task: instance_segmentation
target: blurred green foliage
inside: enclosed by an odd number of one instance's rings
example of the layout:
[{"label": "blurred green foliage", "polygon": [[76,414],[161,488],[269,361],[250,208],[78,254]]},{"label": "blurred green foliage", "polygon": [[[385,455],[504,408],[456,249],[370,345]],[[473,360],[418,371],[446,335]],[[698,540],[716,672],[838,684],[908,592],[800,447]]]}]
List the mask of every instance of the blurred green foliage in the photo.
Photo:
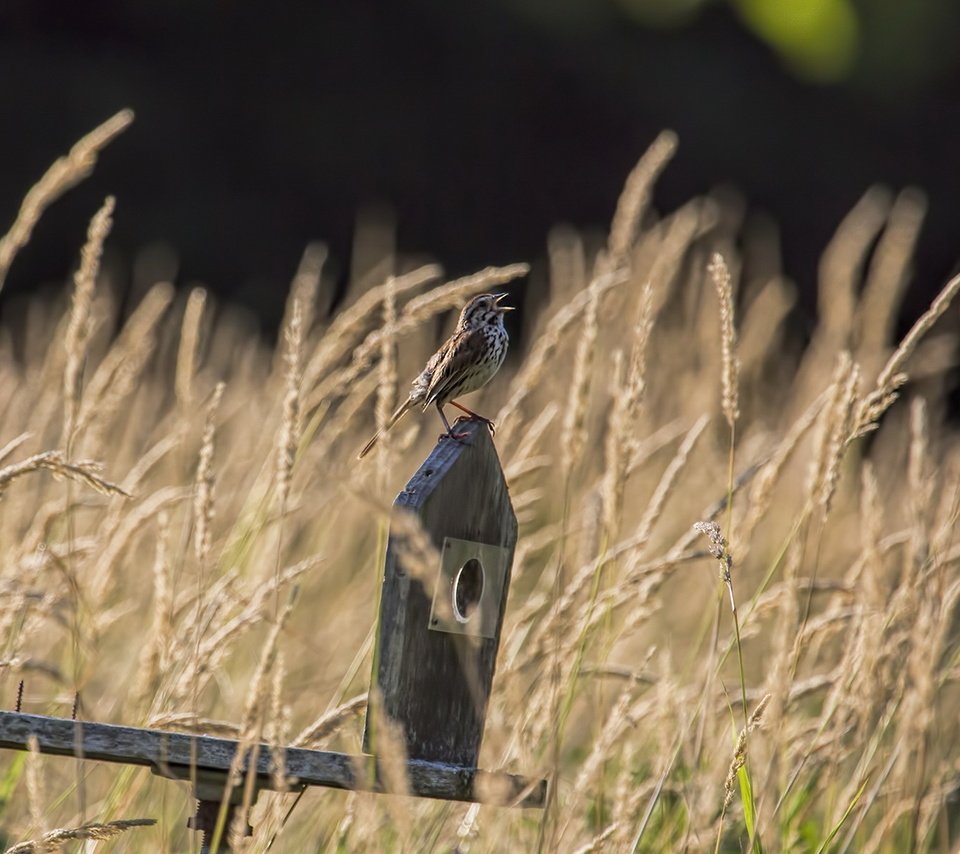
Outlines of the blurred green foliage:
[{"label": "blurred green foliage", "polygon": [[859,20],[849,0],[733,0],[742,20],[753,32],[778,51],[792,70],[800,76],[823,80],[842,79],[848,75],[855,63],[859,39]]},{"label": "blurred green foliage", "polygon": [[960,2],[953,0],[754,0],[502,0],[512,10],[553,30],[588,30],[603,24],[613,10],[642,26],[673,28],[693,23],[706,9],[725,5],[732,9],[741,24],[778,54],[789,71],[798,78],[823,83],[846,82],[882,94],[901,94],[928,85],[958,63],[955,34],[960,33]]}]

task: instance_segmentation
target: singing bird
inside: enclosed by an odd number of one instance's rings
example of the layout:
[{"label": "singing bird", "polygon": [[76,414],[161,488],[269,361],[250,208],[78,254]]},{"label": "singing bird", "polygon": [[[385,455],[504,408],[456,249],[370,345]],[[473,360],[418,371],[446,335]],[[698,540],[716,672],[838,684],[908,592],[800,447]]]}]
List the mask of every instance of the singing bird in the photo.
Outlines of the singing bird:
[{"label": "singing bird", "polygon": [[393,414],[387,423],[360,451],[358,459],[365,457],[377,442],[382,432],[389,430],[412,406],[421,405],[424,411],[432,404],[436,405],[448,436],[457,440],[464,436],[454,432],[443,410],[444,405],[451,404],[473,418],[484,422],[493,429],[493,422],[459,404],[455,398],[479,389],[492,379],[504,361],[508,345],[508,336],[503,321],[503,315],[514,308],[499,304],[508,294],[481,294],[470,300],[462,310],[454,333],[429,360],[425,368],[413,382],[408,397]]}]

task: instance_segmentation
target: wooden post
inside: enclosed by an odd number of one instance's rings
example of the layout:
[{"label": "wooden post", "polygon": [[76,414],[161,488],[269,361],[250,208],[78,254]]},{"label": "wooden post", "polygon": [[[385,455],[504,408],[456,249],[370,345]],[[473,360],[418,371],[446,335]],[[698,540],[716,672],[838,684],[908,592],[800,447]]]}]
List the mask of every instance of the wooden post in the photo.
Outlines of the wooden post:
[{"label": "wooden post", "polygon": [[[501,631],[517,534],[517,523],[497,453],[487,427],[480,422],[461,422],[456,428],[468,435],[460,441],[443,438],[394,502],[394,516],[385,560],[377,644],[372,681],[377,687],[383,713],[403,728],[408,758],[448,763],[466,768],[476,768]],[[406,512],[414,515],[439,555],[434,564],[424,567],[416,558],[416,537],[410,536],[410,522],[396,517]],[[376,713],[368,709],[363,749],[376,754]]]}]

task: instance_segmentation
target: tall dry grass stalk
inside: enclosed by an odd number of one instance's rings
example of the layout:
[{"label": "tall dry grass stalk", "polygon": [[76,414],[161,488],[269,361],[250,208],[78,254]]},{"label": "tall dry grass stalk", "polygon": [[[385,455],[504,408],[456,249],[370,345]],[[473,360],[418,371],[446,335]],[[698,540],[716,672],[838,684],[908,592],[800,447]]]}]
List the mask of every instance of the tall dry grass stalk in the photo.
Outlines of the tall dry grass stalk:
[{"label": "tall dry grass stalk", "polygon": [[8,465],[0,470],[0,495],[14,481],[28,473],[41,470],[49,471],[59,478],[71,480],[82,484],[104,495],[120,495],[126,497],[131,497],[129,493],[120,486],[101,477],[99,473],[102,469],[102,464],[92,461],[69,462],[61,451],[45,451],[27,458],[19,463]]},{"label": "tall dry grass stalk", "polygon": [[193,385],[199,354],[202,319],[207,299],[207,292],[202,288],[193,288],[189,294],[184,313],[181,329],[174,381],[175,394],[184,412],[194,403],[194,390]]},{"label": "tall dry grass stalk", "polygon": [[214,465],[214,455],[216,424],[216,418],[226,384],[220,382],[215,388],[206,410],[195,483],[194,504],[194,552],[198,563],[202,568],[206,563],[212,540],[212,525],[215,510],[214,499],[215,478]]},{"label": "tall dry grass stalk", "polygon": [[581,457],[586,438],[585,418],[594,377],[595,346],[598,332],[599,291],[595,282],[589,286],[587,301],[574,360],[573,375],[565,410],[561,463],[565,470],[573,471]]},{"label": "tall dry grass stalk", "polygon": [[767,693],[757,705],[738,737],[732,760],[724,782],[724,795],[722,809],[724,814],[731,804],[738,775],[741,769],[746,765],[748,736],[761,724],[764,712],[771,696]]},{"label": "tall dry grass stalk", "polygon": [[833,238],[823,253],[820,265],[818,304],[820,308],[820,322],[817,332],[829,339],[830,346],[845,348],[850,346],[849,337],[852,331],[856,308],[858,278],[868,256],[870,246],[883,227],[890,212],[890,198],[887,190],[877,187],[871,187],[841,222]]},{"label": "tall dry grass stalk", "polygon": [[285,354],[284,392],[280,430],[277,437],[276,455],[276,497],[279,513],[283,513],[289,492],[296,455],[302,433],[301,370],[304,324],[303,307],[298,298],[293,305],[289,322],[284,331]]},{"label": "tall dry grass stalk", "polygon": [[39,854],[39,852],[60,852],[68,842],[76,840],[102,841],[112,839],[133,828],[154,826],[156,819],[127,819],[111,821],[104,823],[93,823],[71,828],[61,828],[50,831],[37,839],[17,844],[7,849],[3,854]]},{"label": "tall dry grass stalk", "polygon": [[897,310],[905,289],[909,283],[909,266],[921,229],[927,206],[923,193],[911,188],[900,193],[891,206],[885,228],[872,258],[857,313],[858,350],[863,358],[874,359],[889,343],[894,332]]},{"label": "tall dry grass stalk", "polygon": [[91,308],[104,242],[112,227],[112,215],[115,204],[114,197],[108,197],[90,222],[86,241],[81,252],[81,264],[75,275],[70,317],[64,339],[66,358],[64,377],[64,422],[61,444],[68,449],[72,441],[77,413],[80,403],[82,376],[87,346],[92,330]]},{"label": "tall dry grass stalk", "polygon": [[734,302],[731,276],[722,255],[715,252],[708,267],[718,295],[721,332],[722,374],[722,411],[732,432],[739,415],[739,362],[736,355],[736,334],[734,320]]},{"label": "tall dry grass stalk", "polygon": [[676,152],[678,141],[676,134],[671,131],[664,131],[654,141],[628,176],[613,217],[608,242],[608,252],[603,262],[607,272],[625,265],[634,246],[643,215],[651,197],[653,185]]},{"label": "tall dry grass stalk", "polygon": [[928,309],[916,322],[887,361],[877,378],[874,389],[863,400],[858,408],[851,437],[858,438],[875,429],[881,416],[897,398],[899,389],[906,383],[908,376],[902,369],[922,339],[946,311],[960,289],[960,273],[949,280]]},{"label": "tall dry grass stalk", "polygon": [[134,119],[133,110],[122,110],[79,140],[66,156],[59,158],[47,171],[37,184],[33,186],[24,199],[13,225],[0,241],[0,290],[2,290],[11,264],[16,254],[29,240],[33,229],[45,210],[58,198],[89,175],[95,167],[100,151],[128,127]]},{"label": "tall dry grass stalk", "polygon": [[383,304],[383,336],[381,341],[379,371],[375,411],[376,428],[381,437],[377,451],[378,473],[378,481],[381,489],[386,486],[389,473],[391,442],[387,426],[391,416],[396,407],[397,391],[396,336],[397,311],[395,287],[395,278],[391,276],[387,281]]},{"label": "tall dry grass stalk", "polygon": [[[732,284],[753,262],[738,255],[733,213],[720,195],[660,213],[649,204],[655,180],[674,153],[676,138],[667,133],[640,159],[617,206],[606,242],[559,229],[550,237],[550,270],[533,269],[526,315],[508,361],[476,406],[499,422],[495,440],[521,527],[480,766],[554,778],[550,815],[367,794],[307,791],[294,811],[289,793],[254,795],[253,781],[239,772],[234,782],[255,827],[251,850],[360,850],[593,851],[781,850],[953,850],[956,846],[960,577],[960,443],[948,413],[957,332],[954,277],[900,344],[891,339],[925,205],[919,193],[870,191],[838,229],[821,265],[819,323],[808,342],[798,336],[786,275]],[[415,419],[394,435],[377,471],[352,466],[356,447],[395,400],[398,382],[441,340],[455,311],[477,291],[501,289],[530,272],[526,264],[493,267],[447,282],[436,265],[414,267],[394,251],[395,272],[331,312],[322,245],[308,246],[293,276],[276,349],[263,346],[226,308],[214,314],[200,288],[174,313],[174,284],[159,282],[123,317],[109,288],[95,288],[97,262],[112,214],[109,205],[94,218],[65,315],[38,302],[30,306],[22,349],[0,345],[4,405],[0,416],[0,696],[15,697],[22,678],[24,711],[67,715],[79,685],[88,718],[236,737],[247,754],[268,751],[275,784],[286,787],[286,747],[359,752],[364,713],[383,716],[369,695],[378,585],[387,518],[413,585],[436,579],[437,549],[421,527],[386,505],[433,445],[434,425]],[[102,823],[77,829],[80,806],[73,765],[54,758],[18,762],[2,754],[0,824],[12,836],[54,845],[116,832],[111,815],[156,815],[161,827],[140,829],[130,850],[187,851],[188,799],[144,770],[99,769],[84,778],[84,801]],[[0,255],[0,280],[42,209],[129,119],[120,116],[28,200]],[[378,749],[392,790],[407,792],[402,733],[381,718]],[[711,585],[702,570],[711,549],[721,562],[722,581]],[[692,525],[706,520],[707,550]]]},{"label": "tall dry grass stalk", "polygon": [[76,431],[82,434],[86,452],[99,453],[110,430],[111,423],[136,389],[157,344],[157,327],[173,298],[174,290],[170,283],[158,283],[150,289],[130,317],[115,342],[93,374],[83,396],[76,419]]},{"label": "tall dry grass stalk", "polygon": [[151,704],[160,684],[160,680],[171,664],[170,655],[173,647],[174,609],[171,560],[169,552],[170,520],[168,512],[164,510],[158,516],[158,534],[153,571],[154,588],[153,593],[153,619],[147,643],[141,650],[137,686],[134,691],[135,705]]},{"label": "tall dry grass stalk", "polygon": [[285,309],[282,328],[289,328],[297,304],[302,315],[301,322],[305,337],[309,334],[315,322],[318,310],[318,301],[321,292],[323,272],[328,256],[328,249],[323,243],[311,243],[305,249],[298,268],[291,285]]},{"label": "tall dry grass stalk", "polygon": [[32,832],[43,832],[45,826],[44,815],[46,807],[46,798],[44,790],[43,771],[39,742],[36,736],[30,735],[28,739],[28,750],[26,766],[26,783],[31,829]]}]

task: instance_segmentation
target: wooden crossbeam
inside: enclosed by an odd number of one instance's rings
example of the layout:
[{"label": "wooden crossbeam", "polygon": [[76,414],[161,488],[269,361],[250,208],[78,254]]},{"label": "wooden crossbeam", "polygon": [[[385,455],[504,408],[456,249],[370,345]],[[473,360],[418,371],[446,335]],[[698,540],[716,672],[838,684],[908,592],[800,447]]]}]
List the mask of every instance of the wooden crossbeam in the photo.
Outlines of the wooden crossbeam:
[{"label": "wooden crossbeam", "polygon": [[[240,744],[237,740],[20,713],[0,711],[0,748],[27,750],[29,736],[35,736],[41,753],[114,763],[147,766],[160,776],[188,780],[228,774]],[[546,780],[531,781],[519,776],[421,760],[409,760],[405,763],[407,790],[403,794],[446,800],[489,803],[498,805],[542,808],[546,797]],[[286,747],[284,765],[290,789],[317,786],[372,792],[387,792],[375,756]],[[272,754],[269,745],[261,744],[255,753],[258,789],[274,789]],[[241,768],[247,773],[247,760]]]}]

